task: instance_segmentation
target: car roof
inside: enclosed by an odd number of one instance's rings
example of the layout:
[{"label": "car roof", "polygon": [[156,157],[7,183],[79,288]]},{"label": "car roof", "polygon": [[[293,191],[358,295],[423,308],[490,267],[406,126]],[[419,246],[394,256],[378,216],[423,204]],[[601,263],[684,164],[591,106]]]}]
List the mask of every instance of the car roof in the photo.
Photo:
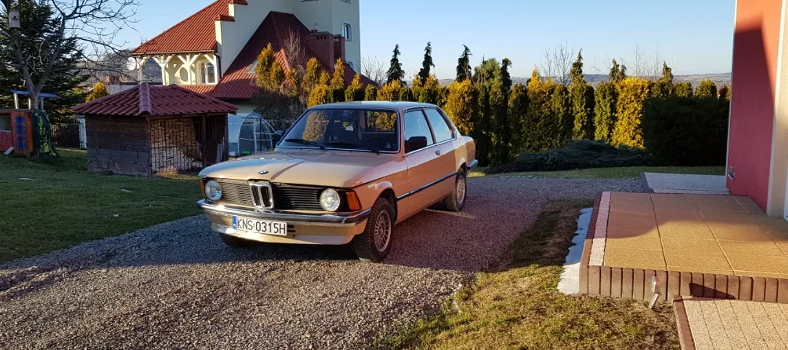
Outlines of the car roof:
[{"label": "car roof", "polygon": [[345,102],[325,104],[312,107],[312,109],[363,109],[367,108],[382,109],[404,110],[412,108],[437,108],[439,107],[433,104],[414,102],[390,101],[357,101],[355,102]]}]

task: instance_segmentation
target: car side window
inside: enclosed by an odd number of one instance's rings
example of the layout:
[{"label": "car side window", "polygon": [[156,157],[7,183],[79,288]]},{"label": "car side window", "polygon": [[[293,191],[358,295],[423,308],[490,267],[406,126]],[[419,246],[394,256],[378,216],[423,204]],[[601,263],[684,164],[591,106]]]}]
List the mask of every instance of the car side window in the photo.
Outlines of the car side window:
[{"label": "car side window", "polygon": [[450,128],[445,119],[436,109],[425,109],[426,113],[435,136],[436,142],[441,142],[449,140],[454,137],[452,129]]},{"label": "car side window", "polygon": [[404,134],[407,147],[406,146],[407,152],[411,152],[423,148],[430,146],[435,144],[430,128],[424,113],[420,110],[405,112],[404,119],[404,125],[405,129]]}]

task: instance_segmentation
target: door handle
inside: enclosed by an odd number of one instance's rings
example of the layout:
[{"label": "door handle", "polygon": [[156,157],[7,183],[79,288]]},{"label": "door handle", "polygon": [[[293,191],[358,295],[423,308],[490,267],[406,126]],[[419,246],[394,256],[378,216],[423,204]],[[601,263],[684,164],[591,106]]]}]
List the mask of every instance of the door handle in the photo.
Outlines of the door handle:
[{"label": "door handle", "polygon": [[435,151],[435,153],[437,156],[441,156],[442,153],[440,149],[439,149]]}]

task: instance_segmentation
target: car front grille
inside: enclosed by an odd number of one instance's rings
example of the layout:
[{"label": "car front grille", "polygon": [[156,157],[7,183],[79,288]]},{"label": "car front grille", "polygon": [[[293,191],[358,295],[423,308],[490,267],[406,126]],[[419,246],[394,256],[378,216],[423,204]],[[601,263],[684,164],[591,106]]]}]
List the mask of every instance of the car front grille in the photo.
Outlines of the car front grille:
[{"label": "car front grille", "polygon": [[218,181],[222,187],[222,198],[220,203],[245,207],[253,207],[255,206],[250,185],[245,181],[238,182],[234,181],[226,181]]},{"label": "car front grille", "polygon": [[323,210],[319,202],[319,198],[323,188],[307,186],[283,185],[277,185],[273,187],[275,208],[285,210]]},{"label": "car front grille", "polygon": [[319,211],[323,210],[319,202],[319,198],[324,188],[310,186],[290,185],[281,184],[261,187],[245,181],[219,180],[223,190],[222,198],[219,203],[249,208],[260,207],[270,209],[270,203],[268,199],[270,195],[268,191],[273,191],[273,210],[314,210]]}]

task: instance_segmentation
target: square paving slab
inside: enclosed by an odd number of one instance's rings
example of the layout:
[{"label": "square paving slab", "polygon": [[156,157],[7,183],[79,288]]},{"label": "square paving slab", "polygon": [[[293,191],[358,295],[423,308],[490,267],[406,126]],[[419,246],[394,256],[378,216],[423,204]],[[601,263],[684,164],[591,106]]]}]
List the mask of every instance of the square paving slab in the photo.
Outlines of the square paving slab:
[{"label": "square paving slab", "polygon": [[788,349],[788,304],[781,304],[723,299],[694,298],[676,302],[674,306],[676,310],[679,332],[683,349],[710,350],[771,349],[778,350]]},{"label": "square paving slab", "polygon": [[608,219],[604,236],[604,251],[603,266],[685,272],[697,272],[739,276],[766,277],[788,279],[788,222],[780,218],[768,218],[756,204],[746,197],[720,195],[617,193],[609,193]]}]

